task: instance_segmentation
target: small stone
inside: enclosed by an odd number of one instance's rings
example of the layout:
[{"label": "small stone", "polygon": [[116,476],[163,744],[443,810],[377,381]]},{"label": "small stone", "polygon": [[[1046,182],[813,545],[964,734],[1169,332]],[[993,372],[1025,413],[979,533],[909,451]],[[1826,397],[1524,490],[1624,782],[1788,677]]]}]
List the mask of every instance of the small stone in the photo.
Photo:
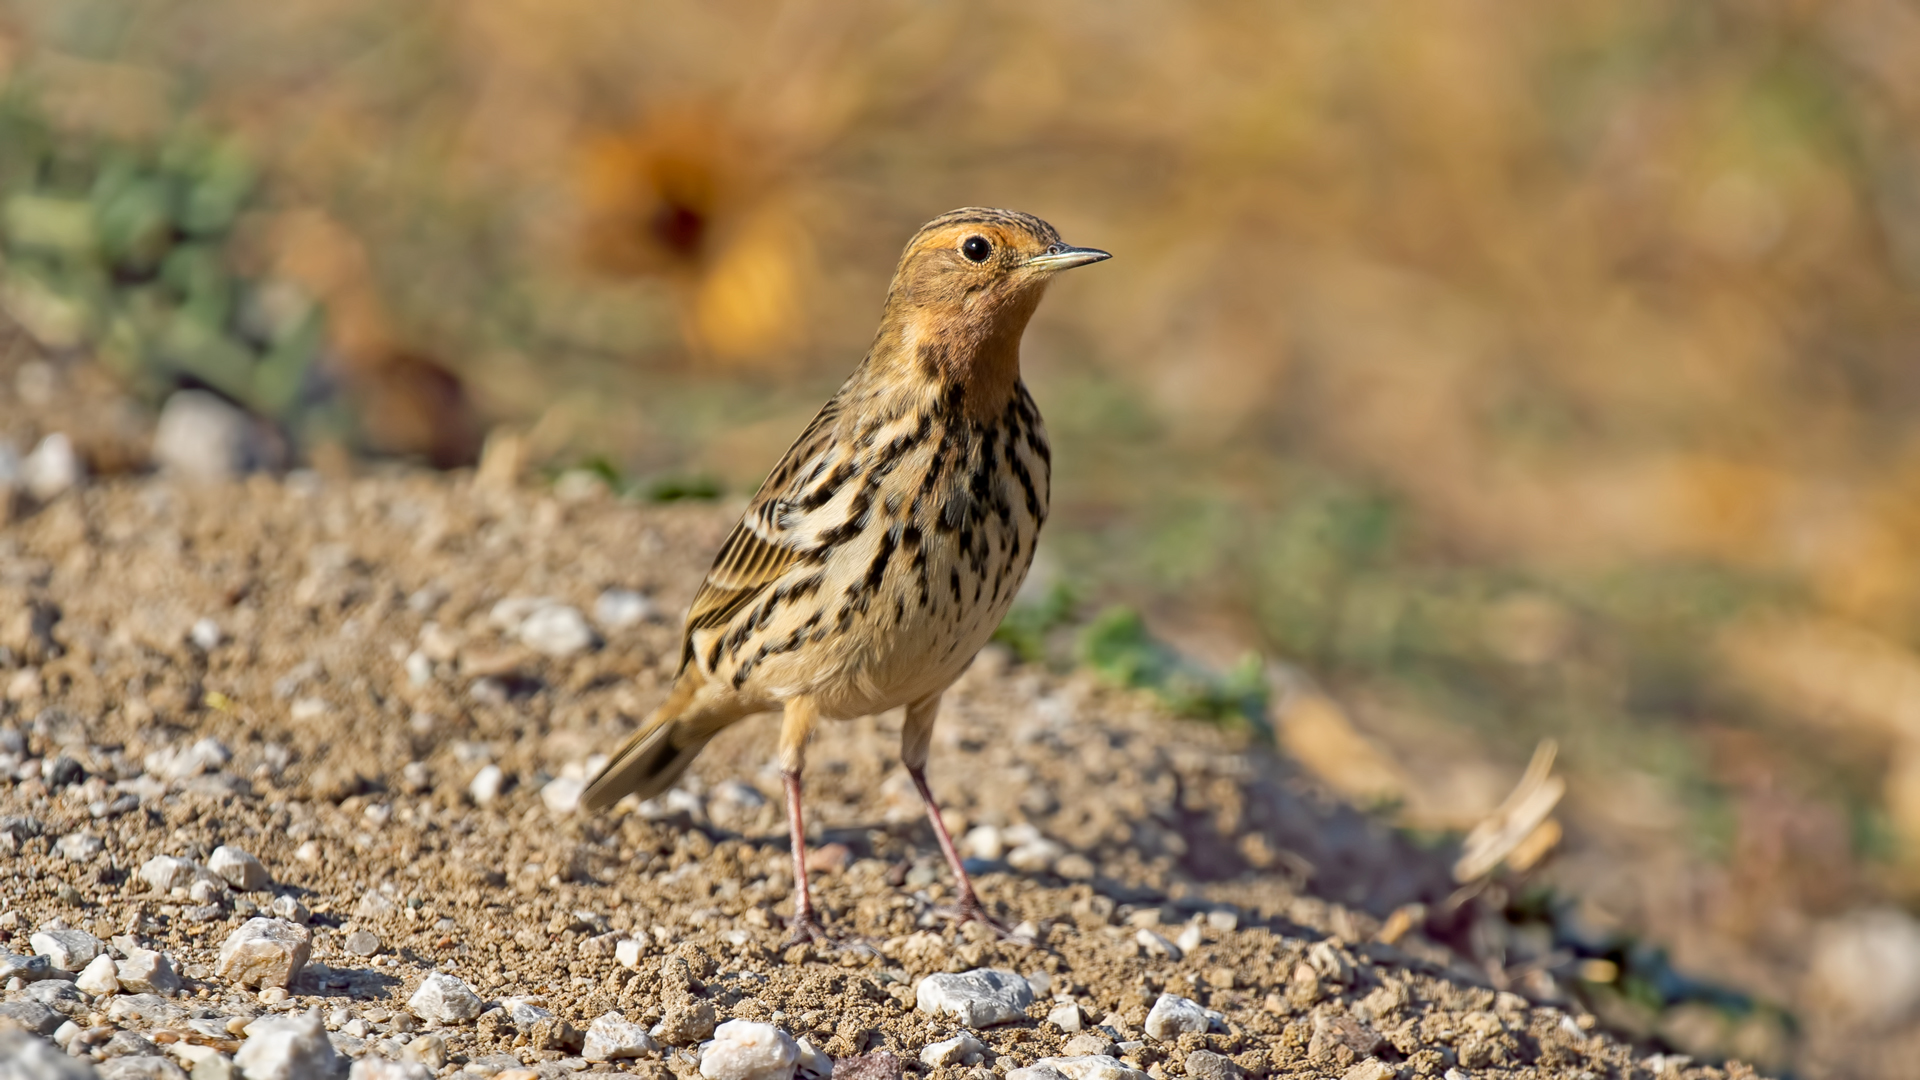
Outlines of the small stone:
[{"label": "small stone", "polygon": [[548,782],[541,788],[541,798],[549,810],[556,815],[568,815],[577,811],[585,786],[585,781],[579,778],[567,777],[559,777]]},{"label": "small stone", "polygon": [[1024,1068],[1010,1070],[1006,1075],[1006,1080],[1102,1080],[1149,1080],[1148,1074],[1128,1067],[1118,1060],[1107,1056],[1063,1057],[1043,1058]]},{"label": "small stone", "polygon": [[53,1044],[26,1031],[12,1029],[0,1023],[0,1076],[8,1080],[95,1080],[98,1074],[91,1064],[82,1059],[72,1057]]},{"label": "small stone", "polygon": [[218,882],[202,878],[198,878],[189,886],[189,897],[196,904],[204,905],[216,903],[225,898],[227,890],[224,882]]},{"label": "small stone", "polygon": [[349,1072],[349,1080],[433,1080],[434,1072],[422,1063],[414,1061],[399,1061],[368,1055],[354,1062]]},{"label": "small stone", "polygon": [[1340,1080],[1392,1080],[1398,1074],[1393,1067],[1377,1060],[1368,1060],[1356,1064],[1343,1073]]},{"label": "small stone", "polygon": [[962,846],[971,857],[992,861],[999,860],[1006,851],[1001,831],[996,826],[983,824],[970,829],[962,839]]},{"label": "small stone", "polygon": [[920,1051],[919,1060],[926,1065],[935,1068],[977,1063],[986,1051],[985,1044],[969,1032],[963,1032],[953,1038],[928,1044]]},{"label": "small stone", "polygon": [[894,1055],[885,1051],[878,1051],[867,1054],[841,1058],[835,1062],[832,1076],[834,1080],[902,1080],[904,1073],[903,1063]]},{"label": "small stone", "polygon": [[283,894],[272,901],[269,907],[273,915],[279,918],[302,925],[307,924],[311,918],[311,913],[302,902],[293,896]]},{"label": "small stone", "polygon": [[195,1062],[190,1073],[190,1080],[240,1080],[240,1075],[233,1059],[224,1053],[214,1052],[205,1055]]},{"label": "small stone", "polygon": [[137,875],[154,891],[165,894],[176,888],[186,888],[194,878],[194,871],[198,868],[191,861],[171,856],[161,855],[148,860],[141,865]]},{"label": "small stone", "polygon": [[1193,923],[1186,926],[1175,940],[1175,943],[1183,955],[1194,951],[1202,945],[1204,940],[1202,929],[1198,923]]},{"label": "small stone", "polygon": [[37,954],[46,956],[53,967],[63,971],[79,972],[105,951],[105,944],[88,932],[69,928],[41,929],[30,936],[30,944]]},{"label": "small stone", "polygon": [[1237,912],[1229,909],[1217,909],[1208,913],[1206,921],[1209,927],[1218,933],[1229,933],[1237,929],[1239,918]]},{"label": "small stone", "polygon": [[317,840],[307,840],[296,849],[294,857],[301,862],[310,863],[318,863],[322,857],[322,848]]},{"label": "small stone", "polygon": [[289,987],[305,965],[310,955],[310,935],[305,928],[285,920],[257,917],[248,920],[230,934],[221,947],[216,970],[220,978],[247,987]]},{"label": "small stone", "polygon": [[1054,1007],[1048,1014],[1047,1021],[1062,1032],[1077,1033],[1083,1029],[1083,1018],[1079,1006],[1072,1002],[1062,1002]]},{"label": "small stone", "polygon": [[1082,1056],[1112,1056],[1116,1051],[1115,1043],[1105,1035],[1089,1032],[1077,1036],[1067,1041],[1063,1047],[1063,1056],[1075,1057]]},{"label": "small stone", "polygon": [[444,973],[436,972],[428,975],[409,999],[408,1008],[420,1019],[443,1024],[471,1020],[479,1016],[484,1009],[484,1003],[460,978]]},{"label": "small stone", "polygon": [[270,1007],[276,1007],[288,1001],[292,995],[286,987],[272,986],[261,990],[257,999],[263,1004]]},{"label": "small stone", "polygon": [[575,1053],[583,1048],[584,1034],[564,1019],[549,1016],[533,1021],[528,1035],[529,1043],[535,1050]]},{"label": "small stone", "polygon": [[382,943],[379,937],[372,932],[362,929],[348,934],[343,943],[344,950],[352,955],[365,958],[378,954],[382,948]]},{"label": "small stone", "polygon": [[16,1027],[40,1036],[51,1036],[65,1020],[64,1016],[47,1005],[38,1001],[12,1001],[0,1003],[0,1028]]},{"label": "small stone", "polygon": [[550,657],[561,658],[575,654],[592,646],[595,641],[594,633],[586,620],[577,609],[567,605],[551,604],[536,609],[519,625],[518,636],[523,644]]},{"label": "small stone", "polygon": [[244,892],[263,891],[271,886],[271,878],[263,864],[254,856],[243,850],[232,846],[222,845],[214,850],[208,860],[208,869],[219,876],[235,889]]},{"label": "small stone", "polygon": [[1059,859],[1066,854],[1066,848],[1051,840],[1041,838],[1020,845],[1007,852],[1004,857],[1007,864],[1015,870],[1028,874],[1041,874],[1051,871]]},{"label": "small stone", "polygon": [[636,938],[628,938],[617,941],[614,946],[614,955],[617,963],[631,970],[639,970],[646,948],[646,942]]},{"label": "small stone", "polygon": [[594,1020],[587,1030],[581,1054],[586,1061],[600,1062],[637,1058],[656,1051],[658,1046],[643,1025],[628,1020],[622,1013],[616,1011],[606,1013]]},{"label": "small stone", "polygon": [[188,640],[195,648],[204,653],[212,651],[222,643],[224,636],[219,624],[211,618],[203,617],[194,622],[189,629]]},{"label": "small stone", "polygon": [[551,1011],[525,998],[509,997],[500,1000],[500,1006],[507,1014],[514,1024],[519,1025],[536,1023],[540,1020],[550,1018],[554,1015]]},{"label": "small stone", "polygon": [[353,917],[358,920],[377,921],[389,918],[397,914],[399,910],[398,903],[378,889],[368,889],[357,901],[352,911]]},{"label": "small stone", "polygon": [[115,960],[109,955],[102,953],[89,962],[80,974],[75,984],[78,989],[92,995],[116,993],[120,989]]},{"label": "small stone", "polygon": [[1136,931],[1135,941],[1138,946],[1148,957],[1178,961],[1184,954],[1178,945],[1156,932],[1143,927]]},{"label": "small stone", "polygon": [[67,861],[78,863],[90,863],[105,851],[105,843],[101,838],[91,833],[82,831],[66,834],[56,842],[56,851]]},{"label": "small stone", "polygon": [[417,1062],[436,1072],[446,1065],[446,1048],[444,1039],[440,1036],[428,1034],[416,1037],[406,1044],[401,1054],[405,1060]]},{"label": "small stone", "polygon": [[1186,1074],[1195,1080],[1244,1080],[1245,1071],[1229,1057],[1206,1050],[1193,1050],[1184,1062]]},{"label": "small stone", "polygon": [[699,1043],[713,1034],[716,1028],[717,1016],[711,1004],[703,1000],[683,1000],[668,1006],[661,1021],[650,1032],[656,1039],[669,1045],[685,1046]]},{"label": "small stone", "polygon": [[18,979],[25,984],[56,977],[53,973],[54,969],[48,957],[36,955],[16,954],[0,949],[0,985]]},{"label": "small stone", "polygon": [[1197,1003],[1184,997],[1162,993],[1146,1018],[1144,1029],[1149,1036],[1158,1041],[1169,1041],[1185,1033],[1204,1034],[1210,1029],[1211,1021],[1205,1009]]},{"label": "small stone", "polygon": [[488,764],[483,767],[475,774],[468,787],[469,794],[475,804],[483,807],[492,804],[499,796],[504,785],[504,773],[498,765]]},{"label": "small stone", "polygon": [[646,595],[637,591],[622,589],[606,589],[596,598],[593,609],[593,618],[602,628],[611,631],[625,630],[656,615],[656,607]]},{"label": "small stone", "polygon": [[199,390],[182,390],[171,394],[163,405],[155,429],[151,453],[156,466],[169,473],[204,483],[230,479],[260,465],[253,422],[244,412],[215,394]]},{"label": "small stone", "polygon": [[1025,1018],[1025,1009],[1034,1001],[1031,989],[1026,980],[1013,972],[1000,969],[976,969],[962,974],[934,974],[923,978],[915,989],[916,1006],[919,1010],[937,1015],[949,1015],[964,1026],[978,1028]]},{"label": "small stone", "polygon": [[169,1059],[155,1053],[109,1058],[98,1067],[99,1080],[189,1080],[186,1071]]},{"label": "small stone", "polygon": [[798,1073],[813,1080],[829,1080],[834,1071],[834,1062],[831,1056],[818,1048],[806,1037],[802,1036],[795,1040],[799,1051]]},{"label": "small stone", "polygon": [[68,436],[60,432],[54,432],[44,437],[31,453],[21,460],[18,470],[22,485],[36,501],[47,502],[77,485],[84,476],[84,468]]},{"label": "small stone", "polygon": [[143,1056],[156,1055],[160,1052],[158,1046],[150,1039],[138,1032],[124,1030],[114,1034],[100,1050],[108,1057]]},{"label": "small stone", "polygon": [[318,1010],[286,1016],[262,1017],[246,1028],[247,1037],[235,1056],[235,1063],[246,1080],[313,1080],[336,1075],[344,1065],[329,1040]]},{"label": "small stone", "polygon": [[708,1080],[791,1080],[799,1063],[799,1048],[792,1037],[775,1025],[745,1020],[732,1020],[715,1028],[712,1042],[703,1049],[700,1062],[700,1074]]}]

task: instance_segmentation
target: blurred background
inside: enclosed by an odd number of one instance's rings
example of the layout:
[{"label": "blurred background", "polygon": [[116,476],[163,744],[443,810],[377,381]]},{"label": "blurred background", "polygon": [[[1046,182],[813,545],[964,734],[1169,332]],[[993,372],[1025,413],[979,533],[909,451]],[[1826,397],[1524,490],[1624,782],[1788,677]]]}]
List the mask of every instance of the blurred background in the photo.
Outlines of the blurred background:
[{"label": "blurred background", "polygon": [[389,458],[468,466],[493,431],[537,473],[584,497],[743,499],[865,349],[900,245],[921,220],[960,204],[1013,206],[1117,257],[1058,283],[1027,336],[1026,373],[1056,445],[1055,512],[1032,587],[1005,640],[1034,660],[1110,667],[1192,711],[1265,729],[1331,787],[1422,836],[1456,835],[1494,810],[1542,738],[1558,740],[1565,835],[1526,893],[1557,940],[1613,960],[1584,970],[1615,1021],[1707,1057],[1735,1054],[1812,1075],[1897,1075],[1864,1048],[1920,1021],[1920,571],[1920,10],[1893,0],[1344,4],[507,0],[394,4],[368,0],[0,0],[0,306],[52,360],[21,364],[9,392],[31,407],[5,437],[30,484],[57,429],[87,471],[332,467]]}]

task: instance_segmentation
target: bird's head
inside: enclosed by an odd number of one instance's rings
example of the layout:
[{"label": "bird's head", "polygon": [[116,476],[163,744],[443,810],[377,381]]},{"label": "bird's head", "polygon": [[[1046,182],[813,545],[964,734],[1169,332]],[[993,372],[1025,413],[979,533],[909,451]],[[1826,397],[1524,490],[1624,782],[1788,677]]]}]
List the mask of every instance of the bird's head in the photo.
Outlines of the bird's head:
[{"label": "bird's head", "polygon": [[1000,384],[1018,376],[1018,341],[1048,282],[1060,271],[1111,258],[1106,251],[1067,245],[1052,225],[1030,214],[978,207],[953,210],[925,223],[908,242],[889,291],[882,337],[894,336],[893,345],[913,355],[928,374],[947,380]]}]

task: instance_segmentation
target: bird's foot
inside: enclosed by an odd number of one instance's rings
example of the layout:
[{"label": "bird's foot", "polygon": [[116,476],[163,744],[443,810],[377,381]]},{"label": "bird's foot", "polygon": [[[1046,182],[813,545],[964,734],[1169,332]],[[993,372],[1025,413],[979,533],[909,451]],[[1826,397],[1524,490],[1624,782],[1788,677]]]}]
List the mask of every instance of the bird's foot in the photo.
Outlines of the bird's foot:
[{"label": "bird's foot", "polygon": [[981,925],[991,931],[998,940],[1015,943],[1032,944],[1032,939],[1015,931],[990,914],[974,895],[967,894],[955,905],[938,909],[938,913],[946,917],[957,927],[973,923]]},{"label": "bird's foot", "polygon": [[835,941],[815,915],[810,911],[804,911],[794,916],[789,923],[790,935],[782,948],[790,948],[797,945],[833,945]]}]

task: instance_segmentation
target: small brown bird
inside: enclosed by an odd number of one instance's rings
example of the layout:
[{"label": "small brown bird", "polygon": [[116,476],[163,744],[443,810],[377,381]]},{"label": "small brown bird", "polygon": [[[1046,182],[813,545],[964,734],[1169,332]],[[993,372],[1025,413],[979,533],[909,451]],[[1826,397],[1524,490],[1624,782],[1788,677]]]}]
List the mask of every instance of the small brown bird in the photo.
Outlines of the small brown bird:
[{"label": "small brown bird", "polygon": [[783,708],[780,747],[797,889],[792,925],[796,940],[822,939],[805,872],[801,774],[807,738],[818,718],[849,719],[905,705],[901,759],[918,789],[960,890],[959,918],[992,921],[981,907],[923,774],[939,702],[1003,619],[1031,564],[1049,498],[1050,452],[1039,413],[1020,377],[1019,350],[1024,330],[1054,273],[1111,257],[1103,251],[1066,245],[1052,226],[1028,214],[966,207],[930,220],[909,240],[890,287],[880,327],[866,357],[781,459],[722,546],[688,613],[680,670],[670,694],[587,788],[582,805],[602,810],[630,792],[649,798],[671,785],[715,734],[745,716]]}]

